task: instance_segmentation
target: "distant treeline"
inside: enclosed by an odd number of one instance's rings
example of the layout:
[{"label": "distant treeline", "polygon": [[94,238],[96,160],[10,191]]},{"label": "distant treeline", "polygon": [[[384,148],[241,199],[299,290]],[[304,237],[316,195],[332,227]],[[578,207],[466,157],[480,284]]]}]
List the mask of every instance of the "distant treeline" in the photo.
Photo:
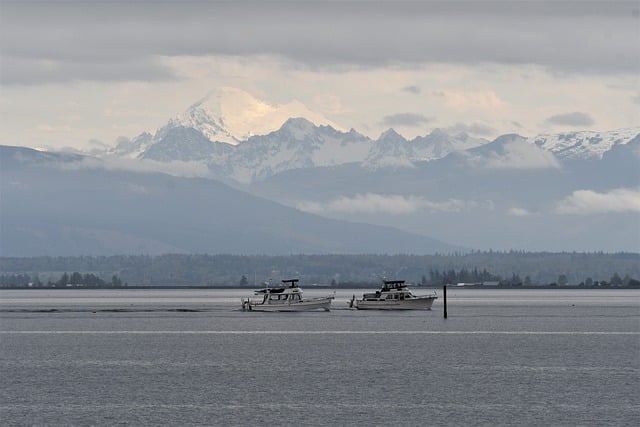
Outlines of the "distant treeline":
[{"label": "distant treeline", "polygon": [[464,254],[414,255],[301,255],[279,256],[195,255],[174,254],[157,256],[139,255],[17,258],[0,257],[0,275],[5,278],[14,275],[28,275],[33,283],[34,277],[42,283],[57,283],[66,272],[78,272],[82,275],[93,275],[109,284],[115,276],[121,285],[125,283],[131,286],[221,286],[258,285],[268,279],[300,278],[302,284],[340,285],[355,284],[378,284],[382,278],[405,280],[410,283],[438,286],[444,283],[500,282],[504,285],[604,285],[625,286],[640,277],[640,253],[594,253],[496,252],[490,251]]},{"label": "distant treeline", "polygon": [[95,274],[74,272],[70,274],[64,272],[57,281],[50,278],[45,282],[42,281],[39,273],[29,274],[24,273],[18,274],[0,274],[0,287],[8,287],[15,288],[32,287],[37,288],[41,287],[56,288],[81,287],[92,288],[114,288],[123,286],[122,281],[114,274],[109,281],[103,279]]}]

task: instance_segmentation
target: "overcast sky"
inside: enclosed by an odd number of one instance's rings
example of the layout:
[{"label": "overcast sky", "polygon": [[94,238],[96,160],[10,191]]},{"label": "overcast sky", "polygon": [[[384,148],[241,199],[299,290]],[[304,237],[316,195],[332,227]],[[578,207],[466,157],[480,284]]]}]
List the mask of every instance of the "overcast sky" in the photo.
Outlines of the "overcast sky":
[{"label": "overcast sky", "polygon": [[403,1],[299,2],[249,1],[212,2],[198,1],[37,2],[0,0],[0,144],[39,147],[85,146],[93,139],[112,145],[118,136],[133,137],[144,131],[153,132],[215,87],[238,87],[265,101],[279,105],[297,100],[344,128],[353,128],[374,138],[391,126],[408,139],[438,128],[490,138],[512,131],[528,137],[538,133],[586,129],[603,131],[640,125],[640,1],[463,1]]}]

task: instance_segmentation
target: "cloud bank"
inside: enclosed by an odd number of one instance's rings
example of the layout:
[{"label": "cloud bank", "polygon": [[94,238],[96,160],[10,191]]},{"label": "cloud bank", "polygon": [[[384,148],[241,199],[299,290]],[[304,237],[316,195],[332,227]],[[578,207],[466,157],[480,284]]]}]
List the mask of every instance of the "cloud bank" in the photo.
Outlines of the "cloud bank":
[{"label": "cloud bank", "polygon": [[62,164],[58,167],[65,169],[102,169],[114,171],[127,171],[149,173],[162,173],[178,177],[191,178],[211,178],[211,172],[204,162],[174,160],[170,162],[162,162],[146,159],[105,158],[86,158],[80,161]]},{"label": "cloud bank", "polygon": [[554,70],[584,73],[637,73],[640,69],[640,47],[637,30],[639,18],[637,1],[564,1],[445,1],[309,2],[270,1],[210,2],[192,0],[181,2],[79,2],[73,1],[47,2],[27,1],[3,3],[0,24],[1,79],[5,83],[43,83],[59,81],[144,78],[145,74],[159,79],[173,76],[157,59],[178,56],[235,56],[272,55],[308,67],[340,70],[346,67],[375,67],[402,64],[450,63],[474,65],[484,63],[515,64],[537,64]]},{"label": "cloud bank", "polygon": [[403,215],[414,213],[419,210],[425,209],[434,212],[456,212],[461,210],[469,204],[461,200],[451,199],[441,202],[436,202],[430,201],[422,197],[413,196],[391,195],[387,195],[371,193],[365,194],[357,194],[352,197],[343,196],[324,203],[316,202],[302,202],[297,205],[297,209],[307,212],[319,214],[337,213],[360,214],[378,214]]}]

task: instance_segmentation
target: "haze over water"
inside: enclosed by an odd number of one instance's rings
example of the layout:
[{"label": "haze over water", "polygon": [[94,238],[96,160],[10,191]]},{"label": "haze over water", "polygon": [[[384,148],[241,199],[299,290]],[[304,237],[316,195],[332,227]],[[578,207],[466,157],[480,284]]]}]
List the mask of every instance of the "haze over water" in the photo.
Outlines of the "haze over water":
[{"label": "haze over water", "polygon": [[[238,311],[241,296],[247,296],[251,290],[48,290],[0,291],[0,422],[4,425],[113,425],[184,425],[569,425],[640,425],[640,408],[637,403],[640,374],[640,292],[636,290],[477,290],[452,288],[448,293],[448,320],[442,317],[442,295],[430,312],[366,312],[347,309],[347,300],[365,290],[339,290],[330,313],[259,313]],[[326,290],[306,290],[306,296],[326,294]]]}]

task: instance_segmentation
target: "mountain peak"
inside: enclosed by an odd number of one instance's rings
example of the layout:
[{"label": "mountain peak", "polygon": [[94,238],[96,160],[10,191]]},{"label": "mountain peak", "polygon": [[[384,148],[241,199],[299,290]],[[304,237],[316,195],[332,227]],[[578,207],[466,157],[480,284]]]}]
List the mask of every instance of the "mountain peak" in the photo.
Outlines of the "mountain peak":
[{"label": "mountain peak", "polygon": [[402,136],[392,128],[389,128],[389,129],[383,132],[378,139],[380,140],[389,141],[406,141],[404,137]]},{"label": "mountain peak", "polygon": [[277,132],[280,133],[285,133],[291,135],[294,139],[298,140],[302,140],[308,135],[312,134],[317,128],[313,123],[308,120],[304,118],[299,117],[297,118],[288,118]]}]

